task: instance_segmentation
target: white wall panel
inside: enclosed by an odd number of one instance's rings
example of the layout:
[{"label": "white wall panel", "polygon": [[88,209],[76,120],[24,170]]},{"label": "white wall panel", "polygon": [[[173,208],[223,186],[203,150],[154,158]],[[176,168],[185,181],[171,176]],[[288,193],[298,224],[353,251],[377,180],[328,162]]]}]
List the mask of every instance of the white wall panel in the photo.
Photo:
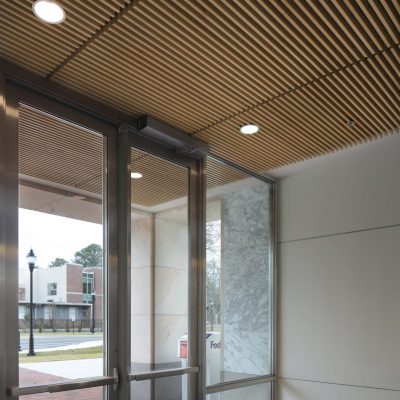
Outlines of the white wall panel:
[{"label": "white wall panel", "polygon": [[279,375],[284,377],[392,388],[400,388],[400,231],[400,227],[397,227],[281,244],[281,279],[280,346]]},{"label": "white wall panel", "polygon": [[400,224],[400,134],[357,148],[336,157],[327,158],[325,163],[322,158],[316,166],[311,162],[309,168],[304,167],[301,172],[282,179],[279,184],[279,241],[284,241],[371,228],[395,224]]},{"label": "white wall panel", "polygon": [[326,384],[315,382],[305,382],[292,380],[280,379],[278,381],[278,398],[283,398],[286,400],[400,400],[400,392],[378,389],[366,388],[350,386]]},{"label": "white wall panel", "polygon": [[[304,164],[297,172],[279,181],[279,220],[278,224],[280,243],[278,249],[280,274],[279,309],[279,341],[278,374],[279,378],[290,378],[280,382],[279,400],[356,400],[361,399],[400,400],[400,384],[400,170],[400,134],[346,152]],[[386,389],[378,390],[370,387]]]}]

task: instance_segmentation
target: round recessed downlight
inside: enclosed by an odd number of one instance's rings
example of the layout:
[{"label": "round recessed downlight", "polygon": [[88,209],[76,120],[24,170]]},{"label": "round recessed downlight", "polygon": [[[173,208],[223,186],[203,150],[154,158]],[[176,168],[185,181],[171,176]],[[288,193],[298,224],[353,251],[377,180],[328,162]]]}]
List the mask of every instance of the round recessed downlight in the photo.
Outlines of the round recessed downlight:
[{"label": "round recessed downlight", "polygon": [[255,134],[259,131],[259,127],[257,125],[253,124],[245,124],[240,127],[240,133],[247,135],[250,135]]},{"label": "round recessed downlight", "polygon": [[134,179],[139,179],[143,177],[143,174],[139,172],[132,172],[131,174],[131,178]]},{"label": "round recessed downlight", "polygon": [[34,15],[39,19],[44,22],[51,24],[57,24],[61,23],[65,20],[66,16],[64,11],[62,7],[56,2],[52,0],[38,0],[33,3],[32,8]]}]

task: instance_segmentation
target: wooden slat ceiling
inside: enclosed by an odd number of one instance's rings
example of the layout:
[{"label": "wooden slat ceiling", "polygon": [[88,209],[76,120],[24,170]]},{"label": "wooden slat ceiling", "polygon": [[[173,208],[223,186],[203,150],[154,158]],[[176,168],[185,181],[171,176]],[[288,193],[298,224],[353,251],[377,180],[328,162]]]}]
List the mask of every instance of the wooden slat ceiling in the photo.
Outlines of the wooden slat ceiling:
[{"label": "wooden slat ceiling", "polygon": [[[400,3],[396,0],[275,0],[150,0],[122,1],[112,0],[60,1],[67,13],[67,21],[59,26],[48,26],[36,20],[31,13],[31,0],[0,1],[0,50],[1,56],[75,90],[135,116],[147,114],[208,141],[213,152],[256,171],[261,172],[344,148],[388,134],[400,126]],[[262,128],[256,136],[244,137],[238,133],[239,125],[252,121]],[[351,129],[345,124],[350,118],[356,122]]]},{"label": "wooden slat ceiling", "polygon": [[54,183],[96,194],[102,194],[103,136],[88,131],[82,128],[26,106],[20,106],[19,113],[19,173],[29,177],[39,179],[50,183]]},{"label": "wooden slat ceiling", "polygon": [[[60,119],[27,106],[21,105],[19,111],[19,172],[24,176],[37,179],[50,186],[55,183],[73,189],[100,195],[102,194],[103,141],[102,136]],[[131,152],[132,170],[143,173],[143,179],[131,179],[131,200],[133,204],[147,207],[151,207],[187,196],[188,190],[188,173],[186,168],[133,148]],[[206,187],[209,189],[246,178],[241,172],[224,166],[214,161],[210,160],[207,167],[208,178]]]}]

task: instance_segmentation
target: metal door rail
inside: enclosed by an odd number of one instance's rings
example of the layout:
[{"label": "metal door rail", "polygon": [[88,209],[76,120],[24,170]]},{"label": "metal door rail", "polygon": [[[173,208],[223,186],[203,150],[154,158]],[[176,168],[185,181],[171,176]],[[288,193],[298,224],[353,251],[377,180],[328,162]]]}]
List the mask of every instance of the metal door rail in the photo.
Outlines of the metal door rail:
[{"label": "metal door rail", "polygon": [[212,394],[224,391],[242,388],[243,387],[251,386],[264,383],[274,382],[277,378],[274,376],[261,376],[263,377],[258,377],[242,379],[240,380],[222,383],[211,385],[206,387],[206,394]]},{"label": "metal door rail", "polygon": [[186,374],[191,373],[195,373],[199,372],[199,367],[186,367],[188,368],[183,368],[169,369],[157,371],[152,371],[141,373],[132,374],[128,374],[128,381],[140,381],[158,378],[173,376],[177,376]]},{"label": "metal door rail", "polygon": [[79,379],[73,380],[66,382],[62,382],[42,385],[38,385],[24,386],[12,388],[7,389],[7,395],[11,397],[15,397],[19,396],[43,393],[53,393],[95,387],[103,386],[108,385],[118,385],[119,379],[117,372],[115,370],[115,375],[111,377],[96,377],[84,379]]}]

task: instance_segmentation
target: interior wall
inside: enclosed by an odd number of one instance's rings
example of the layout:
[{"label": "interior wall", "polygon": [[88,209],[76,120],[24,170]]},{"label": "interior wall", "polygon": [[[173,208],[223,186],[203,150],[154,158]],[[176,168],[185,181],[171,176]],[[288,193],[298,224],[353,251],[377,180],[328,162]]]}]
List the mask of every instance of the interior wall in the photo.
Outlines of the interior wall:
[{"label": "interior wall", "polygon": [[283,400],[376,400],[398,400],[400,396],[400,217],[400,134],[396,135],[342,153],[312,162],[279,181],[278,253],[279,257],[279,314],[278,399]]}]

